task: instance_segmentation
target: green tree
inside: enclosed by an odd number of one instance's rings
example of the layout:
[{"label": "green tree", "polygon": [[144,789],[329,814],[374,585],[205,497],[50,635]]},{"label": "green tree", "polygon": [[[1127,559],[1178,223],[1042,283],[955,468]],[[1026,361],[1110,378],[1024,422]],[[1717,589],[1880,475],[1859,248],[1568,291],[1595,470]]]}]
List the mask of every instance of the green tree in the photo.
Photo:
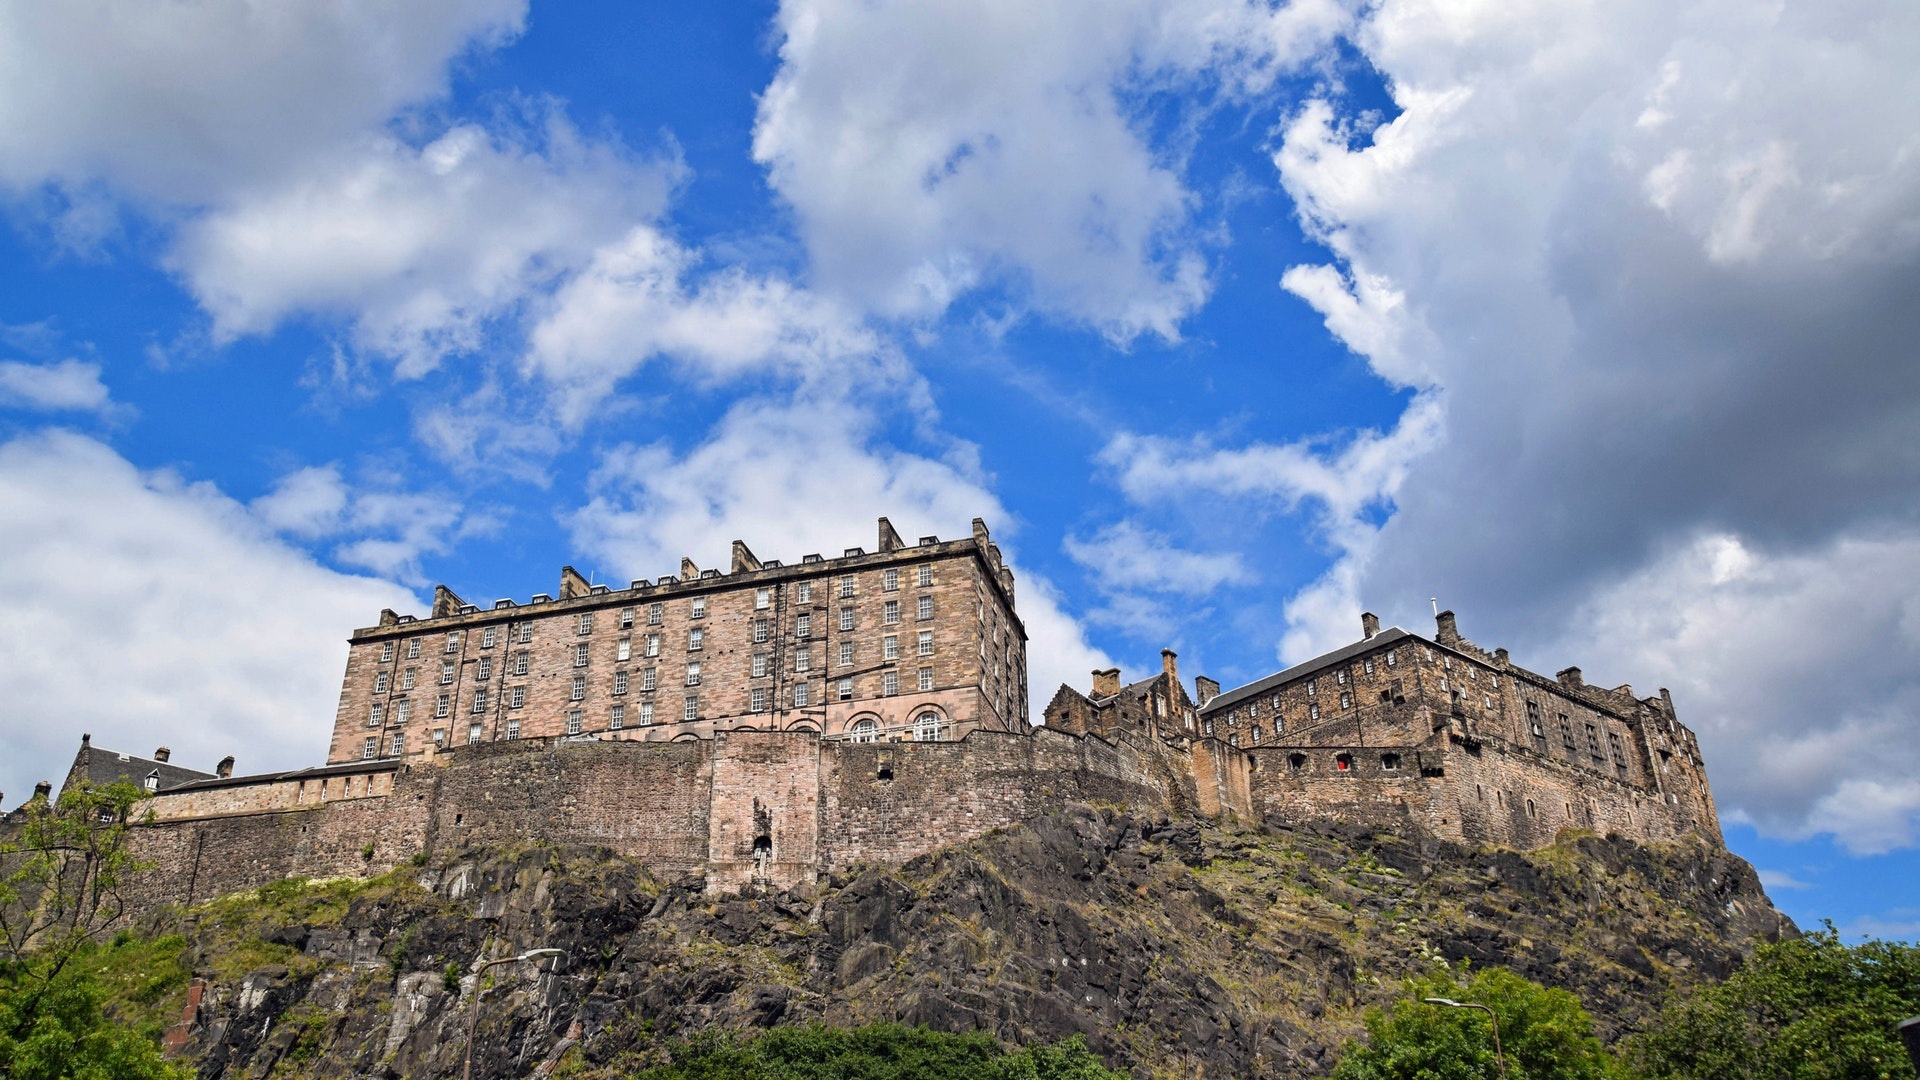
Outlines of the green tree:
[{"label": "green tree", "polygon": [[81,963],[126,911],[122,891],[138,868],[125,843],[129,817],[144,793],[131,783],[107,786],[69,785],[53,806],[39,799],[25,807],[25,819],[0,841],[0,1078],[7,1080],[128,1077],[132,1080],[189,1075],[163,1063],[152,1037],[106,1020],[101,1011],[104,993]]},{"label": "green tree", "polygon": [[1847,947],[1830,923],[1799,939],[1762,946],[1743,968],[1721,984],[1706,988],[1670,1005],[1651,1029],[1626,1041],[1626,1056],[1645,1077],[1684,1080],[1751,1080],[1761,1077],[1800,1080],[1868,1080],[1911,1077],[1912,1067],[1894,1029],[1898,1021],[1920,1013],[1920,947],[1877,940]]},{"label": "green tree", "polygon": [[[1459,970],[1443,969],[1407,981],[1404,997],[1386,1009],[1370,1008],[1364,1018],[1368,1039],[1350,1045],[1332,1074],[1333,1080],[1496,1080],[1501,1074],[1492,1021],[1496,1019],[1508,1080],[1606,1080],[1626,1075],[1594,1035],[1592,1020],[1573,995],[1563,990],[1543,987],[1499,967],[1485,968],[1467,979],[1464,966]],[[1425,1003],[1425,998],[1444,998],[1487,1006],[1493,1012]]]}]

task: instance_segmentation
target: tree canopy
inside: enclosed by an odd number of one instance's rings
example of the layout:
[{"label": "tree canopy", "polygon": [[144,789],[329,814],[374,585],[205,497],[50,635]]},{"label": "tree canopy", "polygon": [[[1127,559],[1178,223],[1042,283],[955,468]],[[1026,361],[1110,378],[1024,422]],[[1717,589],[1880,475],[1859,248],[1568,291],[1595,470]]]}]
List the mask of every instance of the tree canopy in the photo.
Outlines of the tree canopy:
[{"label": "tree canopy", "polygon": [[[1467,976],[1465,969],[1441,969],[1407,981],[1404,996],[1385,1009],[1369,1009],[1364,1019],[1369,1038],[1349,1046],[1331,1076],[1336,1080],[1498,1080],[1503,1056],[1507,1080],[1609,1080],[1626,1074],[1595,1037],[1591,1018],[1571,993],[1538,985],[1503,968],[1489,967]],[[1426,998],[1442,998],[1483,1006],[1487,1009],[1428,1004]],[[1493,1020],[1497,1020],[1500,1052],[1496,1052]]]}]

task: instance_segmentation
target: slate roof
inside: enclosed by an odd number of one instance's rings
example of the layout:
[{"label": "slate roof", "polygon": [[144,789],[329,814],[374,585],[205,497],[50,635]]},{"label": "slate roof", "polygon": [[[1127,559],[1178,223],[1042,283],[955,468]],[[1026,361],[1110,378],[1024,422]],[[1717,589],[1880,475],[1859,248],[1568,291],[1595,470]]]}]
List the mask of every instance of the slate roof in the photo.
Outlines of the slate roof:
[{"label": "slate roof", "polygon": [[1199,710],[1202,714],[1209,714],[1258,696],[1313,672],[1398,641],[1409,639],[1426,641],[1396,626],[1385,630],[1370,638],[1363,639],[1215,697]]},{"label": "slate roof", "polygon": [[143,787],[149,775],[158,772],[157,791],[164,791],[198,780],[215,778],[213,773],[190,769],[168,762],[119,752],[92,745],[84,740],[68,776],[68,783],[77,780],[101,786],[124,780]]},{"label": "slate roof", "polygon": [[343,763],[269,773],[224,777],[204,776],[181,785],[181,789],[200,790],[291,780],[327,778],[337,776],[396,771],[401,765],[398,759],[390,757],[352,761]]}]

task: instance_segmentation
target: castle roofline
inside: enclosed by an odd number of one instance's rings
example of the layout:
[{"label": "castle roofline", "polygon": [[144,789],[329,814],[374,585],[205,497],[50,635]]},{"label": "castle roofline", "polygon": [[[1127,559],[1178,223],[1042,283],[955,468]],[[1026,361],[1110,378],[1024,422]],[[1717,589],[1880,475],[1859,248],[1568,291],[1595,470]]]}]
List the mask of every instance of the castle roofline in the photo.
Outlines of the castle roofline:
[{"label": "castle roofline", "polygon": [[221,777],[202,773],[202,778],[161,790],[165,793],[171,794],[294,780],[327,778],[337,776],[397,771],[402,763],[396,758],[382,758],[292,770],[241,776]]},{"label": "castle roofline", "polygon": [[81,744],[67,777],[69,783],[78,781],[98,786],[104,786],[122,780],[143,786],[151,775],[156,781],[155,791],[168,791],[198,780],[215,778],[215,774],[187,768],[156,757],[143,757],[92,745],[88,735],[83,734]]},{"label": "castle roofline", "polygon": [[1324,667],[1355,657],[1379,647],[1403,640],[1413,640],[1438,648],[1445,647],[1396,626],[1382,631],[1373,637],[1363,639],[1217,696],[1198,709],[1199,714],[1206,715],[1256,697]]}]

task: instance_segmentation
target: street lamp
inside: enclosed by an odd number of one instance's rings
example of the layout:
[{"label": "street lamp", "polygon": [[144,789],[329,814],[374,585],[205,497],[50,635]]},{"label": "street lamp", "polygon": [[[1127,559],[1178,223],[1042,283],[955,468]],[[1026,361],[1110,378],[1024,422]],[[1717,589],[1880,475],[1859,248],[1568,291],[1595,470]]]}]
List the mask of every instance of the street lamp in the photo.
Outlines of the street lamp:
[{"label": "street lamp", "polygon": [[1468,1002],[1462,1002],[1440,997],[1429,997],[1421,1000],[1427,1003],[1456,1008],[1479,1009],[1487,1013],[1491,1021],[1496,1054],[1496,1060],[1501,1076],[1504,1080],[1506,1073],[1503,1054],[1500,1042],[1497,1017],[1492,1009],[1484,1004]]},{"label": "street lamp", "polygon": [[462,1080],[471,1080],[472,1054],[480,1002],[483,991],[480,977],[488,969],[496,965],[535,960],[547,956],[566,956],[565,951],[555,948],[536,948],[517,955],[485,962],[475,969],[474,1003],[471,1013]]}]

